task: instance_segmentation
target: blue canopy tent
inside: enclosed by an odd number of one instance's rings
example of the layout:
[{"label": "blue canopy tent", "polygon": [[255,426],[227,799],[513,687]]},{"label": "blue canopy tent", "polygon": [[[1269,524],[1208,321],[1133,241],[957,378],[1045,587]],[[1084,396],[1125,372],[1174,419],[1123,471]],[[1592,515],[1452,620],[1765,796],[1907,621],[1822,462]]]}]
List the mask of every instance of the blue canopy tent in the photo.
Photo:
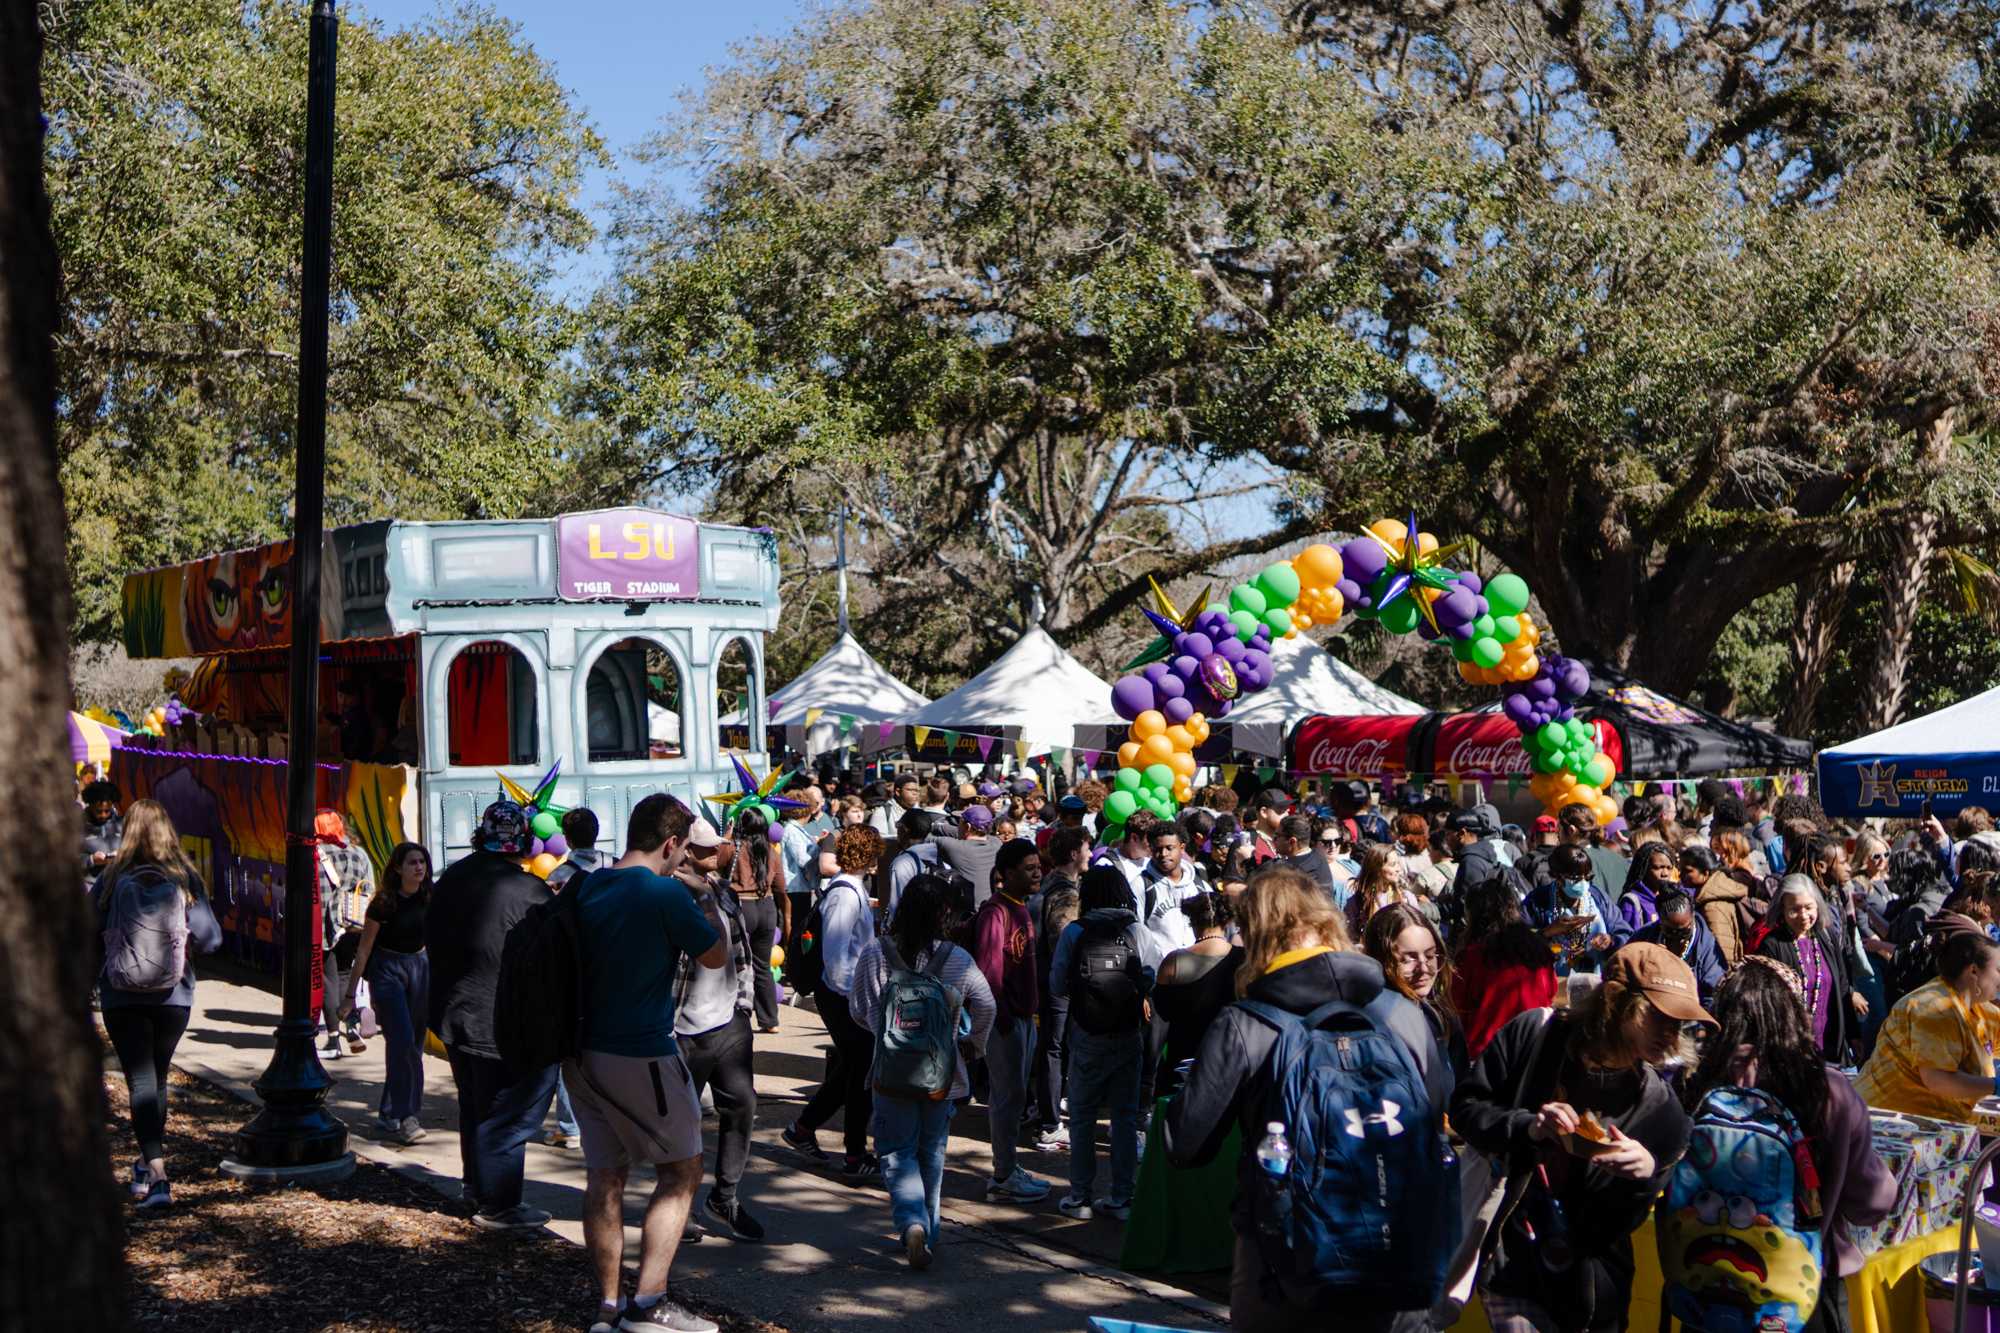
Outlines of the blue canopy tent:
[{"label": "blue canopy tent", "polygon": [[1817,761],[1821,805],[1831,815],[1919,818],[1926,798],[1937,815],[1947,818],[1969,805],[1992,806],[2000,801],[2000,689],[1993,689],[1949,707],[1821,752]]}]

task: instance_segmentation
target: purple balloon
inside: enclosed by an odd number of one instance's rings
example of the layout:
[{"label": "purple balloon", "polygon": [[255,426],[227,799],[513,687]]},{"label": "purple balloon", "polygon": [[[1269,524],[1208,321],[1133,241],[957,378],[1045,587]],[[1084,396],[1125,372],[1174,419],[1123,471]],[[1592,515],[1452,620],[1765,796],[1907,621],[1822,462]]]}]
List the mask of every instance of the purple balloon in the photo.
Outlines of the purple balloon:
[{"label": "purple balloon", "polygon": [[1233,667],[1239,663],[1247,650],[1245,645],[1239,640],[1233,637],[1217,641],[1216,647],[1217,654],[1230,661]]},{"label": "purple balloon", "polygon": [[1389,555],[1372,536],[1348,541],[1340,550],[1345,576],[1361,584],[1372,583],[1387,567]]},{"label": "purple balloon", "polygon": [[1246,648],[1242,661],[1236,665],[1241,691],[1239,697],[1262,690],[1270,685],[1273,674],[1273,663],[1268,654],[1255,648]]},{"label": "purple balloon", "polygon": [[1428,622],[1420,619],[1416,627],[1416,631],[1421,639],[1428,641],[1435,641],[1441,637],[1440,632],[1432,629]]},{"label": "purple balloon", "polygon": [[1162,711],[1169,724],[1185,723],[1196,711],[1195,705],[1183,697],[1167,700]]},{"label": "purple balloon", "polygon": [[1509,693],[1503,699],[1502,707],[1506,715],[1518,728],[1525,730],[1533,723],[1536,711],[1533,704],[1526,695]]},{"label": "purple balloon", "polygon": [[1454,639],[1468,641],[1477,636],[1473,624],[1469,621],[1452,626],[1449,632]]},{"label": "purple balloon", "polygon": [[1344,604],[1350,605],[1358,602],[1362,595],[1362,585],[1351,578],[1344,577],[1335,584],[1335,588],[1341,596]]},{"label": "purple balloon", "polygon": [[1456,586],[1474,594],[1478,594],[1483,591],[1483,580],[1473,572],[1465,572],[1459,574],[1456,580]]},{"label": "purple balloon", "polygon": [[1144,677],[1137,675],[1126,675],[1115,682],[1112,691],[1112,704],[1117,715],[1128,722],[1135,720],[1139,714],[1156,707],[1156,693],[1153,684]]},{"label": "purple balloon", "polygon": [[1213,640],[1207,635],[1197,631],[1190,631],[1177,637],[1175,644],[1177,652],[1194,658],[1198,660],[1212,655],[1216,649]]},{"label": "purple balloon", "polygon": [[773,823],[768,826],[766,835],[769,842],[773,844],[782,844],[785,835],[784,828],[781,823]]},{"label": "purple balloon", "polygon": [[560,857],[566,856],[569,850],[566,838],[563,834],[559,833],[544,841],[543,850],[548,853]]},{"label": "purple balloon", "polygon": [[1170,665],[1172,674],[1184,683],[1192,681],[1200,671],[1200,661],[1196,656],[1185,653],[1172,659]]},{"label": "purple balloon", "polygon": [[540,855],[545,849],[545,844],[542,838],[532,836],[529,851],[530,857]]},{"label": "purple balloon", "polygon": [[[1545,674],[1539,674],[1527,684],[1528,689],[1539,699],[1550,700],[1554,698],[1557,692],[1556,683]],[[1546,672],[1546,663],[1542,670]]]},{"label": "purple balloon", "polygon": [[1155,685],[1172,674],[1170,666],[1165,661],[1156,661],[1147,665],[1141,673],[1146,680]]}]

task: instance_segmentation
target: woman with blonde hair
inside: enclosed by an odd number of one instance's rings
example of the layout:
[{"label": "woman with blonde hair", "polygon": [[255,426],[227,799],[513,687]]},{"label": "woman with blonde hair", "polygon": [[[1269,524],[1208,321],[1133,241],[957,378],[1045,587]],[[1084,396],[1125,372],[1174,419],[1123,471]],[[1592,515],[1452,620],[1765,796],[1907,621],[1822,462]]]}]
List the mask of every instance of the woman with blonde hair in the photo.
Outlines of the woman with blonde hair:
[{"label": "woman with blonde hair", "polygon": [[[1441,1119],[1452,1091],[1451,1072],[1419,1007],[1391,987],[1378,963],[1351,948],[1342,916],[1313,879],[1282,865],[1254,875],[1238,906],[1246,959],[1237,972],[1237,992],[1244,1000],[1302,1017],[1335,1000],[1354,1006],[1407,1046],[1425,1086],[1427,1115],[1434,1124]],[[1292,1329],[1303,1316],[1325,1315],[1326,1309],[1297,1306],[1264,1263],[1250,1210],[1258,1169],[1255,1153],[1265,1134],[1265,1111],[1277,1081],[1286,1071],[1272,1068],[1279,1029],[1241,1002],[1225,1008],[1208,1029],[1181,1094],[1168,1108],[1164,1142],[1169,1163],[1182,1169],[1199,1166],[1214,1158],[1233,1126],[1241,1131],[1237,1198],[1232,1211],[1237,1238],[1232,1268],[1230,1321],[1239,1333]],[[1428,1327],[1422,1311],[1370,1309],[1365,1298],[1344,1311],[1339,1327],[1376,1333]]]},{"label": "woman with blonde hair", "polygon": [[173,1052],[190,1019],[195,979],[190,954],[215,952],[223,941],[200,876],[181,848],[173,822],[159,802],[141,798],[125,811],[122,842],[92,892],[105,950],[99,982],[103,1018],[128,1084],[131,1122],[140,1153],[132,1168],[131,1193],[142,1211],[163,1209],[172,1203],[163,1149],[168,1074]]},{"label": "woman with blonde hair", "polygon": [[1362,855],[1361,868],[1355,889],[1346,905],[1346,933],[1350,940],[1360,938],[1377,912],[1393,904],[1404,904],[1430,917],[1435,911],[1411,886],[1403,865],[1392,847],[1380,843],[1368,847]]}]

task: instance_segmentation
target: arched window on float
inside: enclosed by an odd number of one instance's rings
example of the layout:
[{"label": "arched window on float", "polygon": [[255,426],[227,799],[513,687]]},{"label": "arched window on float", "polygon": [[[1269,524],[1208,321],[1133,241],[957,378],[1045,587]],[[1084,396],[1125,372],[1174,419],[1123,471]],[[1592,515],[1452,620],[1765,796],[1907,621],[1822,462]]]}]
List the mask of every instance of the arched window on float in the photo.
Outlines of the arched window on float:
[{"label": "arched window on float", "polygon": [[448,684],[448,761],[451,766],[484,768],[533,765],[542,762],[539,728],[538,676],[525,655],[509,643],[483,639],[463,647],[450,661]]},{"label": "arched window on float", "polygon": [[617,641],[598,654],[590,669],[586,686],[586,744],[590,764],[653,759],[676,759],[684,756],[685,693],[683,672],[663,644],[646,638],[633,637]]},{"label": "arched window on float", "polygon": [[762,731],[763,692],[755,654],[746,638],[734,635],[722,644],[715,663],[716,713],[719,730],[718,743],[722,750],[749,751],[754,749]]}]

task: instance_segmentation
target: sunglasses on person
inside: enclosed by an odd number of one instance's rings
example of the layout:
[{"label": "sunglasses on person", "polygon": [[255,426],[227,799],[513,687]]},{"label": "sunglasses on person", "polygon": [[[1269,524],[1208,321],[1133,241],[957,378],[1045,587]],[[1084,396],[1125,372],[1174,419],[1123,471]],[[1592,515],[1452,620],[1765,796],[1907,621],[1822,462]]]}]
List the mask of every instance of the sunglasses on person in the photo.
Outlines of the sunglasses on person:
[{"label": "sunglasses on person", "polygon": [[1340,841],[1337,837],[1329,836],[1318,839],[1318,844],[1321,848],[1328,849],[1338,849],[1340,845]]}]

